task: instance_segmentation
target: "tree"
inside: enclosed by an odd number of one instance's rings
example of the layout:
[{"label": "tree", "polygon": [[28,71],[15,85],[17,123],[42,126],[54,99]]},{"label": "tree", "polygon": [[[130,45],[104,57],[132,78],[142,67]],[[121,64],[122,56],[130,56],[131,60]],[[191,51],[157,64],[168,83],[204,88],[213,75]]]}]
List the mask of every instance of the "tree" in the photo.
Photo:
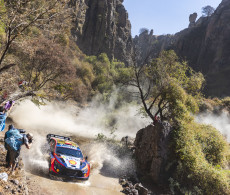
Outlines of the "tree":
[{"label": "tree", "polygon": [[103,53],[98,56],[99,57],[93,56],[87,57],[87,59],[86,59],[89,63],[93,64],[93,70],[95,77],[92,82],[92,87],[95,91],[99,91],[102,94],[106,94],[104,93],[110,94],[113,89],[113,86],[130,77],[130,68],[126,67],[124,63],[114,60],[110,62],[109,58],[108,58],[107,54]]},{"label": "tree", "polygon": [[[39,37],[39,38],[31,40],[25,42],[20,44],[17,48],[11,48],[17,50],[17,53],[15,50],[15,55],[17,55],[19,60],[18,64],[21,74],[21,79],[26,81],[27,83],[25,87],[24,92],[18,95],[13,99],[16,100],[28,96],[34,96],[38,95],[48,97],[53,95],[55,89],[60,85],[65,86],[72,81],[75,77],[76,73],[76,69],[72,64],[64,48],[50,40],[43,37]],[[40,91],[40,94],[36,93]]]},{"label": "tree", "polygon": [[[0,20],[0,48],[1,46],[2,39],[4,35],[4,25]],[[5,11],[4,2],[3,0],[0,0],[0,13],[4,11]]]},{"label": "tree", "polygon": [[185,111],[196,112],[198,108],[195,102],[195,97],[199,96],[204,80],[203,74],[194,72],[187,64],[186,62],[181,62],[173,50],[170,51],[163,51],[158,58],[154,59],[151,64],[146,64],[139,66],[136,64],[134,64],[133,69],[133,77],[129,83],[129,85],[136,87],[139,90],[135,93],[140,97],[144,110],[151,119],[154,120],[155,116],[160,115],[161,119],[167,118],[168,119],[172,119],[184,117]]},{"label": "tree", "polygon": [[214,8],[209,5],[204,7],[203,6],[202,11],[203,17],[208,17],[212,15],[214,13],[215,9],[216,8]]},{"label": "tree", "polygon": [[[28,33],[28,29],[34,26],[45,29],[47,25],[53,21],[60,13],[62,13],[66,5],[66,0],[9,0],[5,0],[4,4],[5,9],[0,9],[0,24],[3,24],[5,29],[5,37],[2,41],[0,51],[0,73],[16,65],[15,63],[7,62],[6,57],[12,44],[15,40],[19,40]],[[2,4],[4,1],[0,0]]]},{"label": "tree", "polygon": [[147,28],[142,28],[139,30],[139,34],[141,34],[145,32],[146,33],[150,32],[149,31],[149,29]]}]

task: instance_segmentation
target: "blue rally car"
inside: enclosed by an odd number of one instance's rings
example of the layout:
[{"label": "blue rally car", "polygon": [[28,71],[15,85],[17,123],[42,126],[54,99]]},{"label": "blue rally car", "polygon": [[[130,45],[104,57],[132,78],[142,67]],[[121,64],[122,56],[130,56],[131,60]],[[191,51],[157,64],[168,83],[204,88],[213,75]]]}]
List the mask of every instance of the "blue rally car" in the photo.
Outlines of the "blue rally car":
[{"label": "blue rally car", "polygon": [[88,180],[90,172],[90,165],[88,161],[87,162],[87,157],[84,158],[82,153],[79,147],[76,143],[72,142],[70,138],[62,136],[52,134],[48,134],[47,136],[47,140],[49,144],[50,148],[50,156],[49,169],[49,173],[51,177],[54,176],[60,177],[68,179],[68,178],[84,180]]}]

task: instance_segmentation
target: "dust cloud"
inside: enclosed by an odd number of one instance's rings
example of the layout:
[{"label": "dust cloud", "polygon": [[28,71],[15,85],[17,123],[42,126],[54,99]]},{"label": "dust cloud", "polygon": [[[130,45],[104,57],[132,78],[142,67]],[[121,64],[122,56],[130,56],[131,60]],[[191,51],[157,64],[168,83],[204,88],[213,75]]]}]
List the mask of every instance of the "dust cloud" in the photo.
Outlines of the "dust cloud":
[{"label": "dust cloud", "polygon": [[38,107],[34,103],[27,99],[16,104],[11,114],[12,119],[16,123],[16,127],[24,129],[28,132],[33,132],[35,139],[33,146],[29,151],[24,147],[22,152],[25,168],[34,174],[43,175],[47,175],[48,171],[47,151],[46,136],[49,133],[57,134],[66,136],[83,137],[89,140],[87,143],[80,144],[80,146],[83,151],[84,155],[87,155],[92,167],[92,174],[98,174],[99,172],[103,172],[103,174],[111,177],[117,173],[119,167],[119,174],[123,174],[123,171],[133,167],[133,163],[130,156],[121,159],[117,153],[116,149],[106,144],[95,142],[94,139],[100,133],[102,133],[108,137],[113,137],[117,140],[120,140],[123,136],[127,136],[135,137],[136,132],[147,125],[150,121],[147,119],[142,117],[139,111],[139,107],[133,104],[126,104],[116,109],[116,100],[112,99],[107,103],[102,103],[101,98],[97,96],[89,105],[84,108],[79,108],[76,103],[71,102],[47,102],[45,106]]},{"label": "dust cloud", "polygon": [[230,141],[230,117],[228,112],[226,111],[224,111],[219,115],[211,113],[205,113],[199,114],[196,118],[197,122],[205,124],[208,124],[213,126],[221,132],[226,138],[229,143]]},{"label": "dust cloud", "polygon": [[37,131],[47,133],[59,133],[63,135],[74,134],[72,135],[83,136],[90,138],[94,138],[98,133],[102,133],[108,136],[112,133],[110,129],[112,123],[114,127],[115,132],[114,133],[118,139],[124,136],[128,135],[132,137],[135,137],[136,132],[140,129],[144,127],[149,123],[148,119],[144,118],[138,113],[139,107],[135,105],[125,105],[115,110],[114,108],[113,101],[106,104],[99,103],[99,99],[96,99],[85,108],[81,109],[75,105],[70,103],[58,102],[47,102],[47,106],[37,106],[29,100],[23,101],[16,105],[11,115],[14,121],[16,121],[19,128],[23,128],[29,131]]}]

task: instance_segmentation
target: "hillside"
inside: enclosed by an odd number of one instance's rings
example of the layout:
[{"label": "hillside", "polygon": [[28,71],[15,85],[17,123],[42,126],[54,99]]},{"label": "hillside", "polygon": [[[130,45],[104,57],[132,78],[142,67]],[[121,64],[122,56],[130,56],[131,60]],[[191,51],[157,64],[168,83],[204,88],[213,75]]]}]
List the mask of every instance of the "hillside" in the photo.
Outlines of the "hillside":
[{"label": "hillside", "polygon": [[230,91],[229,66],[230,61],[229,44],[229,37],[230,29],[229,25],[230,9],[230,1],[226,0],[223,0],[211,17],[202,17],[196,21],[196,23],[191,27],[183,30],[173,35],[167,35],[157,36],[150,34],[152,33],[145,32],[134,38],[134,46],[138,49],[140,61],[147,58],[150,59],[157,56],[161,50],[174,49],[178,56],[188,61],[190,66],[197,71],[201,71],[206,77],[206,84],[204,92],[208,96],[213,96],[224,97],[230,95]]}]

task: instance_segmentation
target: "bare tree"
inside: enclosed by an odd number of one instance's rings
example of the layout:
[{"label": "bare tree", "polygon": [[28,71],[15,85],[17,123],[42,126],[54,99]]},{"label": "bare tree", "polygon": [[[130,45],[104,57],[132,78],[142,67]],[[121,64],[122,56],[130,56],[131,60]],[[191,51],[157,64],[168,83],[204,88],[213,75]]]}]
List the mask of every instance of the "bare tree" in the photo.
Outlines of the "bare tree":
[{"label": "bare tree", "polygon": [[76,73],[76,69],[72,64],[67,53],[64,48],[50,40],[43,37],[39,37],[39,38],[27,41],[23,45],[21,42],[20,47],[15,48],[20,52],[17,53],[19,60],[18,65],[21,73],[21,77],[26,83],[25,87],[23,92],[12,98],[15,100],[28,96],[36,96],[38,92],[42,89],[42,93],[47,97],[53,94],[57,85],[70,83],[75,77]]},{"label": "bare tree", "polygon": [[5,28],[5,38],[1,44],[0,53],[0,73],[16,65],[15,63],[10,63],[5,60],[8,52],[13,42],[22,38],[26,33],[27,29],[33,26],[44,26],[48,23],[54,20],[64,9],[66,5],[66,0],[9,0],[5,0],[5,9],[1,9],[0,16],[0,22],[4,24]]},{"label": "bare tree", "polygon": [[204,7],[203,6],[202,11],[203,17],[208,17],[212,15],[214,13],[215,9],[216,8],[214,8],[209,5]]}]

